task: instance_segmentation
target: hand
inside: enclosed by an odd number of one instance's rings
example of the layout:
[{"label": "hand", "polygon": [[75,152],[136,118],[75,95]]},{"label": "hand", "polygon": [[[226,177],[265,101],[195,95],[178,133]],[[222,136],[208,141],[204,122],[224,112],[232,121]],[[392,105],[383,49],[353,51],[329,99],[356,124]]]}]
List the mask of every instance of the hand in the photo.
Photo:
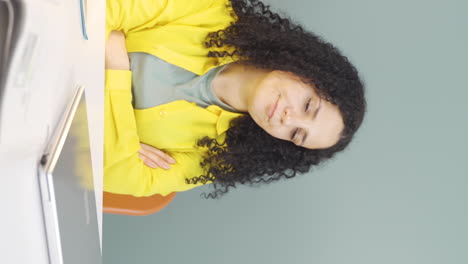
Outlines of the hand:
[{"label": "hand", "polygon": [[144,162],[144,164],[152,168],[157,168],[159,167],[165,169],[170,169],[170,165],[168,164],[174,164],[175,160],[171,157],[162,151],[158,149],[148,145],[141,143],[140,144],[142,148],[139,151],[139,155],[140,159]]},{"label": "hand", "polygon": [[125,36],[122,32],[118,31],[112,31],[110,34],[108,39],[106,43],[105,60],[105,68],[112,70],[130,70],[129,59],[126,48]]}]

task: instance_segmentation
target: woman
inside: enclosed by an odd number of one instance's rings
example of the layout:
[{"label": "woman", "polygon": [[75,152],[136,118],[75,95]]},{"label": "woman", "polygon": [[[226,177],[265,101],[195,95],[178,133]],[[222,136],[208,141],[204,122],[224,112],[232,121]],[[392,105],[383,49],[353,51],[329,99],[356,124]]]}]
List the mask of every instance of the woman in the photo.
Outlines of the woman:
[{"label": "woman", "polygon": [[[203,184],[212,183],[215,189],[208,197],[218,197],[237,184],[250,184],[267,183],[308,171],[312,165],[317,165],[345,148],[362,122],[366,106],[363,86],[355,69],[336,48],[291,22],[270,11],[268,7],[256,0],[155,1],[108,1],[107,11],[108,41],[106,52],[106,85],[105,166],[104,191],[144,196],[158,193],[164,195],[174,191],[184,191]],[[163,73],[156,82],[171,76],[161,86],[167,85],[169,91],[178,91],[156,104],[159,93],[151,95],[152,82],[146,81],[159,70],[139,77],[137,73],[163,65]],[[134,70],[133,86],[134,100],[132,106],[132,74]],[[126,51],[130,52],[131,68]]]}]

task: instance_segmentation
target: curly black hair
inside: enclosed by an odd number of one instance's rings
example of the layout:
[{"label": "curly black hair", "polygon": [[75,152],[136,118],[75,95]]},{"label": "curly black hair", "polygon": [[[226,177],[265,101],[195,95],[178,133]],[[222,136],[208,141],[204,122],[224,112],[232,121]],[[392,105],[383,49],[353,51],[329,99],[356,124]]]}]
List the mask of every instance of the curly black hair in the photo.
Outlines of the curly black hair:
[{"label": "curly black hair", "polygon": [[[201,165],[206,170],[206,174],[185,180],[189,184],[213,182],[214,191],[207,195],[203,193],[206,198],[217,198],[228,192],[229,188],[235,188],[237,184],[257,185],[294,177],[298,173],[305,173],[313,166],[332,157],[347,146],[362,123],[366,109],[366,102],[364,96],[364,86],[355,68],[337,48],[312,33],[306,31],[300,26],[270,10],[269,6],[257,0],[231,0],[227,7],[236,19],[228,28],[208,34],[204,45],[212,50],[207,55],[216,58],[236,57],[239,62],[259,68],[289,72],[293,73],[305,83],[317,86],[319,95],[333,104],[337,105],[342,115],[345,127],[338,142],[331,147],[324,149],[308,149],[297,146],[289,141],[274,138],[261,128],[247,115],[232,120],[224,143],[207,137],[197,141],[199,146],[208,148],[208,153]],[[224,47],[225,51],[218,51]]]}]

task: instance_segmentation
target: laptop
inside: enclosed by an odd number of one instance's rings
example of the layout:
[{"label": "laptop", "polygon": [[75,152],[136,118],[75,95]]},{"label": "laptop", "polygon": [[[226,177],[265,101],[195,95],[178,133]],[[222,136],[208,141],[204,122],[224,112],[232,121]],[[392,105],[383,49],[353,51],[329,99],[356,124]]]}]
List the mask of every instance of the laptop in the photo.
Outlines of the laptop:
[{"label": "laptop", "polygon": [[57,126],[39,163],[38,172],[44,219],[48,246],[50,264],[58,264],[85,263],[89,264],[102,263],[93,181],[90,150],[89,145],[87,116],[86,111],[86,103],[83,86],[78,86],[71,101],[64,112],[60,122]]}]

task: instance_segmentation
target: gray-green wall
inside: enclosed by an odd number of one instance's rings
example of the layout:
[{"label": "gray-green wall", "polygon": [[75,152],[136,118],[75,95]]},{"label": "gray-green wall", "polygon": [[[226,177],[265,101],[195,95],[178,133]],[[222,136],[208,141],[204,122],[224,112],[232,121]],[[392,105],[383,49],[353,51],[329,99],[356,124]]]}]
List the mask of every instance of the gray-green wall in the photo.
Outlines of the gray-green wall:
[{"label": "gray-green wall", "polygon": [[309,173],[291,180],[257,188],[239,188],[219,201],[205,200],[198,196],[206,187],[179,194],[167,208],[153,216],[139,217],[104,215],[103,238],[104,263],[108,264],[133,263],[163,263],[168,264],[191,263],[212,263],[235,264],[241,263],[394,264],[468,264],[468,153],[468,112],[467,108],[468,88],[468,1],[357,0],[353,1],[339,0],[270,0],[271,6],[285,11],[308,28],[338,46],[358,68],[366,82],[369,110],[364,124],[352,146],[333,160]]}]

